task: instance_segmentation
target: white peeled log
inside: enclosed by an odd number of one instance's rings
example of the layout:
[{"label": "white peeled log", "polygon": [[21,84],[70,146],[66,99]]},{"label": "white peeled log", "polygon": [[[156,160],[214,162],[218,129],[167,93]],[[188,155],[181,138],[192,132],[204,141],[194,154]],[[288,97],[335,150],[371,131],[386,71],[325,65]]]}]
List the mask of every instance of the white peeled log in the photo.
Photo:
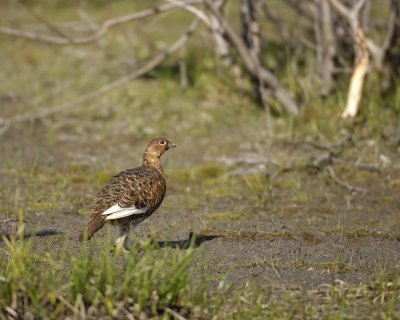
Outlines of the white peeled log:
[{"label": "white peeled log", "polygon": [[346,7],[343,3],[338,0],[328,0],[338,12],[347,19],[352,31],[353,39],[356,55],[355,62],[349,87],[346,106],[342,114],[342,118],[353,118],[358,114],[362,93],[365,76],[368,70],[369,64],[369,54],[367,49],[365,36],[361,16],[362,10],[365,6],[368,0],[359,0],[350,8]]},{"label": "white peeled log", "polygon": [[350,82],[349,90],[347,99],[347,103],[345,109],[342,114],[342,118],[354,118],[358,114],[361,100],[364,80],[368,70],[369,64],[369,56],[368,51],[366,47],[364,33],[362,27],[359,25],[357,29],[356,42],[357,40],[357,51],[358,51],[356,64],[353,70],[352,76]]}]

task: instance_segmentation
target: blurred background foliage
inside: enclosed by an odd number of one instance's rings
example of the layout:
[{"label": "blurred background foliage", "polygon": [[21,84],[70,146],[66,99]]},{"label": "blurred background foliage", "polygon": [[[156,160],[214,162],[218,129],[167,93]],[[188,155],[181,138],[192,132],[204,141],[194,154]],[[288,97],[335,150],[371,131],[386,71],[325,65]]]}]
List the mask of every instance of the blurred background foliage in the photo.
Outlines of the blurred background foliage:
[{"label": "blurred background foliage", "polygon": [[[183,33],[193,19],[193,14],[180,8],[110,28],[108,33],[97,41],[84,45],[57,46],[5,35],[0,38],[2,48],[3,76],[0,89],[9,101],[16,99],[12,93],[22,89],[29,97],[29,104],[37,110],[58,105],[90,92],[137,69],[155,54],[165,49]],[[140,84],[132,82],[123,87],[110,91],[101,100],[111,99],[136,115],[128,127],[141,129],[141,119],[145,122],[153,122],[167,116],[192,121],[188,113],[194,113],[198,119],[200,108],[191,108],[185,105],[209,104],[213,108],[221,109],[221,118],[206,111],[201,114],[208,119],[215,117],[218,124],[227,120],[225,115],[232,113],[232,104],[241,106],[235,112],[260,113],[258,106],[264,106],[269,119],[285,114],[285,106],[274,98],[274,90],[265,85],[267,98],[262,102],[256,85],[243,64],[243,58],[230,43],[229,62],[225,65],[217,53],[212,31],[202,24],[186,45],[167,58],[161,65],[142,76],[143,90],[137,88]],[[313,114],[320,119],[319,110],[329,108],[334,116],[339,114],[346,104],[346,97],[355,58],[353,42],[347,21],[331,7],[331,15],[336,44],[336,55],[332,58],[335,65],[332,88],[322,93],[323,80],[318,74],[318,44],[316,38],[318,13],[317,9],[318,1],[301,1],[251,1],[260,31],[260,64],[274,75],[302,112],[300,122],[305,124],[304,114]],[[105,20],[166,3],[161,1],[65,1],[3,1],[2,25],[21,30],[29,30],[36,33],[57,35],[46,27],[46,23],[54,26],[63,37],[81,37],[92,33]],[[388,113],[397,117],[399,107],[398,72],[390,62],[387,68],[375,68],[372,55],[361,99],[361,122],[374,122]],[[387,37],[391,5],[389,0],[382,1],[368,1],[364,11],[365,31],[369,39],[379,46]],[[234,28],[237,34],[244,37],[239,2],[226,1],[223,7],[226,19]],[[10,104],[10,110],[5,103],[2,113],[2,118],[29,110],[27,104]],[[158,108],[157,114],[146,110],[145,105],[158,103],[158,98],[170,106]],[[90,113],[94,118],[102,113],[113,113],[113,106]],[[211,17],[210,12],[203,3],[195,5]],[[229,36],[224,35],[225,41],[230,42]],[[135,111],[141,112],[139,120]],[[338,119],[336,126],[342,125]]]}]

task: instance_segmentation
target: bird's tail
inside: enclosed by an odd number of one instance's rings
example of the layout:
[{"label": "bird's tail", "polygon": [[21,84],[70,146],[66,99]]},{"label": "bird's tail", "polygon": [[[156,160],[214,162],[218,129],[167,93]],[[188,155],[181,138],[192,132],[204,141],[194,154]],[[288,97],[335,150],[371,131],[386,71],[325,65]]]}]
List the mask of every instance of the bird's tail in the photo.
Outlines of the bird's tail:
[{"label": "bird's tail", "polygon": [[98,217],[92,217],[89,222],[87,228],[80,232],[79,237],[79,239],[80,241],[85,240],[90,240],[97,231],[101,229],[104,225],[104,220]]}]

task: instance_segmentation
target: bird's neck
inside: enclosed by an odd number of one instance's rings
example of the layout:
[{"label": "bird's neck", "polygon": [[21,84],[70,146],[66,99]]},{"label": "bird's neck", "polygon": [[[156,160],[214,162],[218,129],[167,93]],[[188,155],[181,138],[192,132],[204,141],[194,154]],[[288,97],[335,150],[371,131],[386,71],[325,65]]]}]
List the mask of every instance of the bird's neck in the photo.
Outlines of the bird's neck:
[{"label": "bird's neck", "polygon": [[146,153],[144,153],[143,160],[143,167],[148,167],[156,169],[163,173],[163,171],[161,165],[160,158],[157,156]]}]

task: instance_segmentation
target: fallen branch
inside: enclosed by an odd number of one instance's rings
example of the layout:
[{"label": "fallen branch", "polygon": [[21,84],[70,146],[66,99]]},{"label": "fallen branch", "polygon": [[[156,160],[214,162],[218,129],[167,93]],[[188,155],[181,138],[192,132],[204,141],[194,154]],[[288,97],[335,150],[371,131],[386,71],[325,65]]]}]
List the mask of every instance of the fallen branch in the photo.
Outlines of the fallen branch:
[{"label": "fallen branch", "polygon": [[361,163],[357,161],[353,162],[339,159],[335,158],[333,158],[332,161],[334,163],[352,166],[358,169],[367,171],[371,172],[380,173],[382,170],[379,166],[370,164]]},{"label": "fallen branch", "polygon": [[339,185],[347,189],[348,191],[353,192],[358,192],[362,193],[367,194],[368,191],[365,189],[358,187],[353,186],[348,184],[337,177],[335,172],[332,167],[328,165],[327,167],[326,165],[326,170],[333,181]]},{"label": "fallen branch", "polygon": [[[30,40],[43,42],[55,45],[83,45],[95,42],[102,37],[106,35],[111,28],[131,21],[143,19],[156,14],[164,12],[181,7],[182,4],[167,3],[156,7],[133,13],[104,21],[96,32],[88,36],[80,37],[65,37],[48,35],[6,27],[0,27],[0,33],[2,34],[24,38]],[[184,3],[185,5],[202,3],[202,0],[188,0]],[[54,32],[56,27],[52,24],[52,29]],[[57,34],[62,34],[62,32],[58,30]]]},{"label": "fallen branch", "polygon": [[382,171],[378,166],[361,163],[359,161],[353,162],[339,159],[338,157],[342,152],[346,144],[351,141],[351,134],[347,132],[344,137],[336,143],[328,145],[324,145],[309,141],[302,141],[293,147],[297,148],[301,145],[307,145],[319,150],[323,150],[324,152],[302,165],[281,167],[276,171],[268,175],[269,179],[274,179],[279,175],[293,171],[305,170],[310,169],[319,173],[324,170],[328,173],[330,178],[337,184],[345,188],[351,192],[359,192],[365,194],[369,192],[366,189],[354,186],[353,186],[338,178],[332,166],[333,164],[349,165],[361,170],[366,170],[372,172],[379,173]]},{"label": "fallen branch", "polygon": [[44,118],[57,113],[69,110],[80,105],[85,102],[105,94],[111,90],[125,85],[132,80],[141,76],[152,70],[162,63],[169,55],[184,46],[198,26],[198,19],[196,18],[191,24],[185,33],[174,43],[166,50],[163,52],[159,53],[138,69],[127,75],[101,87],[97,90],[84,95],[72,101],[60,105],[56,107],[47,109],[35,114],[28,114],[20,115],[7,119],[0,119],[0,135],[6,132],[12,124],[32,120]]},{"label": "fallen branch", "polygon": [[344,147],[347,143],[351,141],[352,135],[348,133],[346,133],[344,137],[337,142],[332,144],[327,145],[323,145],[309,140],[310,141],[305,141],[304,143],[317,149],[328,151],[332,153],[334,153],[338,152],[338,149],[340,149]]},{"label": "fallen branch", "polygon": [[294,145],[294,149],[298,148],[301,145],[307,145],[320,150],[326,151],[333,154],[335,156],[337,156],[342,150],[344,146],[352,140],[352,134],[345,130],[344,134],[343,138],[342,138],[338,141],[332,144],[324,145],[316,142],[309,139],[295,143]]}]

